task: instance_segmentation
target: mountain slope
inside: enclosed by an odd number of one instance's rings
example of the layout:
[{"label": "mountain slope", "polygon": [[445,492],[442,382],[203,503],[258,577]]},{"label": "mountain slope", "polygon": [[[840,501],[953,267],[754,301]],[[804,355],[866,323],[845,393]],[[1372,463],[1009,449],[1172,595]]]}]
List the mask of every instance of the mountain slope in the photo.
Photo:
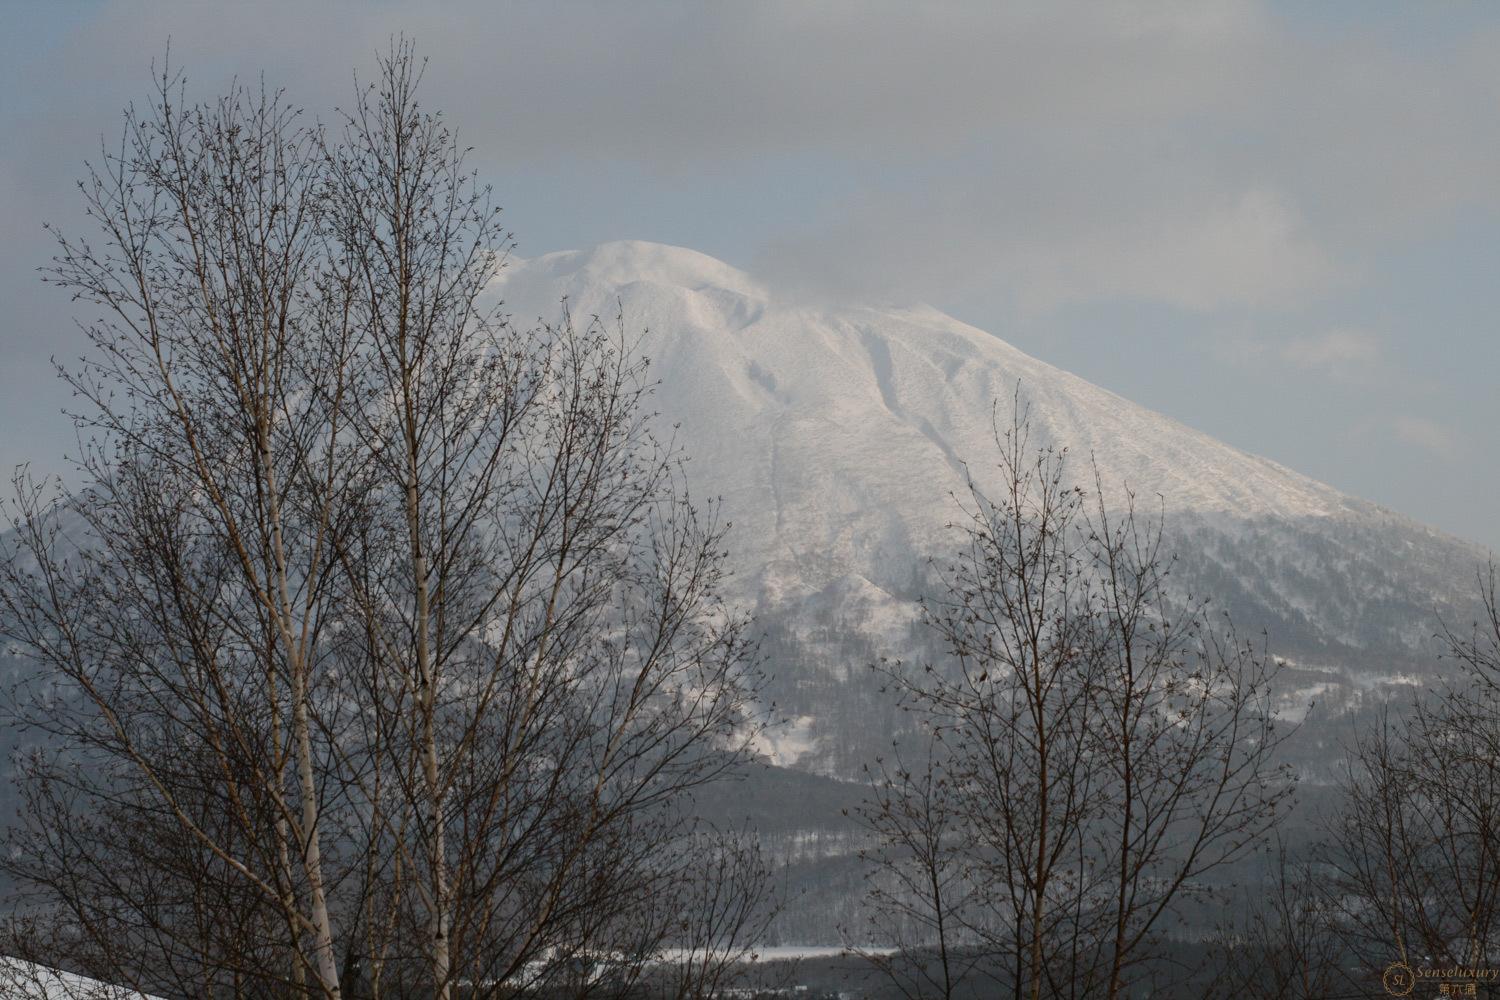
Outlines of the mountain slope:
[{"label": "mountain slope", "polygon": [[496,283],[520,320],[555,314],[558,297],[567,294],[575,314],[613,316],[618,302],[629,326],[651,328],[643,348],[657,356],[664,408],[687,422],[686,432],[713,425],[698,443],[712,447],[725,430],[743,428],[753,432],[736,450],[750,449],[764,466],[773,460],[772,428],[783,443],[808,446],[820,460],[836,461],[840,483],[870,482],[884,472],[906,471],[898,488],[907,490],[914,470],[952,481],[963,456],[982,456],[991,440],[991,404],[1013,392],[1019,379],[1043,432],[1080,452],[1096,451],[1108,478],[1128,478],[1138,487],[1161,492],[1174,507],[1290,517],[1330,514],[1351,507],[1369,507],[1275,463],[1243,453],[1022,353],[993,336],[930,308],[898,309],[800,304],[779,300],[744,274],[694,251],[642,243],[611,243],[587,252],[558,253],[510,265]]},{"label": "mountain slope", "polygon": [[[1420,603],[1445,607],[1462,596],[1463,579],[1482,552],[1262,458],[1251,456],[1024,354],[999,339],[930,308],[893,309],[801,303],[784,299],[732,267],[691,250],[626,241],[513,263],[497,277],[496,288],[519,323],[555,315],[564,295],[576,317],[623,315],[627,329],[650,329],[641,344],[662,384],[657,398],[664,418],[678,423],[696,490],[721,494],[736,529],[733,545],[745,598],[768,611],[823,596],[833,602],[856,600],[910,584],[913,560],[953,544],[944,527],[957,510],[952,494],[963,491],[965,461],[982,484],[994,450],[992,412],[1021,388],[1038,442],[1068,446],[1080,472],[1092,453],[1110,490],[1128,486],[1142,497],[1162,496],[1169,520],[1182,535],[1202,533],[1214,552],[1196,551],[1205,573],[1220,566],[1249,597],[1270,581],[1278,589],[1251,601],[1279,607],[1322,641],[1359,643],[1364,598],[1389,597],[1391,566],[1376,571],[1369,596],[1356,591],[1328,601],[1329,572],[1346,573],[1393,546],[1397,564],[1413,569]],[[1306,554],[1309,539],[1333,540],[1340,553]],[[1252,543],[1280,566],[1258,567],[1241,545]]]},{"label": "mountain slope", "polygon": [[512,262],[493,283],[518,324],[555,316],[564,297],[576,319],[623,316],[627,331],[647,330],[640,343],[661,383],[655,402],[690,457],[689,474],[695,493],[723,496],[739,599],[754,607],[768,632],[780,703],[793,719],[771,748],[777,760],[848,774],[899,722],[865,677],[864,665],[877,657],[925,655],[915,599],[931,586],[924,560],[953,551],[966,467],[983,486],[994,464],[993,413],[1018,392],[1030,411],[1034,443],[1067,446],[1077,475],[1095,458],[1108,493],[1125,489],[1164,505],[1181,587],[1229,611],[1243,632],[1267,632],[1272,649],[1304,670],[1289,703],[1314,690],[1325,704],[1358,705],[1379,683],[1432,670],[1437,619],[1462,620],[1471,610],[1473,571],[1487,557],[1483,550],[1204,435],[1016,350],[998,338],[928,307],[903,309],[797,301],[712,258],[684,249],[634,241]]},{"label": "mountain slope", "polygon": [[[767,745],[775,759],[835,774],[853,774],[901,722],[864,667],[876,658],[931,655],[915,600],[933,588],[925,560],[954,552],[966,471],[984,486],[993,473],[995,411],[1018,394],[1030,408],[1034,442],[1071,448],[1074,473],[1087,473],[1090,454],[1115,497],[1127,486],[1151,505],[1161,495],[1183,591],[1212,597],[1247,634],[1265,630],[1273,651],[1294,661],[1302,672],[1288,703],[1315,689],[1322,701],[1355,705],[1382,682],[1432,672],[1438,617],[1461,623],[1472,610],[1473,573],[1485,552],[1276,464],[1245,453],[1035,359],[991,335],[927,307],[889,308],[797,300],[694,250],[624,241],[509,263],[492,284],[519,325],[557,317],[564,297],[576,319],[621,316],[653,363],[657,408],[688,456],[693,493],[722,496],[735,575],[730,596],[756,611],[777,678],[773,694],[791,720]],[[0,652],[0,675],[24,670]]]}]

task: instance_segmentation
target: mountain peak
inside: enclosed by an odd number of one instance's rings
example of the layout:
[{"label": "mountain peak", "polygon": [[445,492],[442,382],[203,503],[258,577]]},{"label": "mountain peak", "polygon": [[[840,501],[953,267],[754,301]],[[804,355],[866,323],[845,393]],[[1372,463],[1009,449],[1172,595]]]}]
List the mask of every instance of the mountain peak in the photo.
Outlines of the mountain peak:
[{"label": "mountain peak", "polygon": [[496,278],[496,290],[515,315],[554,315],[565,296],[575,317],[620,315],[650,360],[657,389],[653,403],[688,458],[693,494],[721,497],[733,574],[725,596],[754,610],[777,637],[786,682],[774,694],[797,726],[774,750],[779,759],[844,774],[863,729],[845,709],[847,691],[867,682],[857,667],[877,656],[924,657],[916,598],[936,585],[925,568],[958,552],[968,482],[993,490],[997,482],[995,423],[1006,426],[1016,397],[1029,409],[1032,444],[1069,448],[1072,482],[1090,488],[1096,467],[1110,504],[1133,492],[1145,517],[1164,513],[1174,588],[1208,598],[1242,625],[1275,636],[1277,651],[1369,672],[1363,649],[1400,659],[1429,640],[1434,609],[1459,621],[1478,550],[1258,456],[1250,455],[1023,353],[997,337],[929,307],[900,308],[787,294],[701,252],[653,243],[621,242],[514,263]]},{"label": "mountain peak", "polygon": [[[1275,463],[1240,451],[1018,351],[997,337],[923,305],[901,310],[857,304],[810,303],[775,291],[728,264],[690,249],[640,241],[621,241],[514,262],[497,277],[497,290],[518,315],[551,315],[565,296],[576,316],[623,314],[628,329],[651,331],[641,345],[655,364],[662,413],[683,425],[683,439],[702,471],[695,479],[714,492],[738,483],[765,502],[765,477],[782,477],[783,499],[813,485],[847,499],[852,520],[903,518],[900,508],[922,496],[911,512],[921,522],[951,516],[948,493],[965,489],[965,462],[978,472],[992,463],[994,407],[1019,394],[1030,406],[1034,432],[1041,442],[1072,448],[1081,471],[1093,455],[1110,486],[1163,497],[1169,508],[1243,515],[1320,516],[1360,503]],[[861,512],[849,495],[882,500]],[[791,455],[802,454],[808,468],[793,469]]]},{"label": "mountain peak", "polygon": [[[995,422],[1007,423],[1012,398],[1029,407],[1032,443],[1068,448],[1074,482],[1090,487],[1095,465],[1111,504],[1131,491],[1148,517],[1162,510],[1184,564],[1175,580],[1195,593],[1223,595],[1239,620],[1332,643],[1416,643],[1431,633],[1430,610],[1462,598],[1454,586],[1482,559],[1477,550],[1261,457],[1250,455],[1025,354],[997,337],[928,307],[896,308],[789,296],[704,253],[652,243],[622,242],[515,262],[496,278],[496,290],[515,316],[554,316],[565,296],[575,317],[621,317],[652,364],[656,408],[689,459],[689,482],[696,496],[721,496],[735,573],[731,597],[802,630],[812,621],[845,623],[866,637],[893,641],[911,626],[911,598],[926,559],[954,552],[970,475],[981,488],[997,487]],[[824,659],[836,673],[848,652],[830,651]]]},{"label": "mountain peak", "polygon": [[600,286],[620,287],[636,283],[644,283],[695,291],[714,288],[745,295],[761,295],[764,290],[745,273],[718,259],[688,248],[646,241],[624,240],[602,243],[585,250],[553,252],[529,260],[513,259],[511,267],[545,275],[563,288],[584,288]]}]

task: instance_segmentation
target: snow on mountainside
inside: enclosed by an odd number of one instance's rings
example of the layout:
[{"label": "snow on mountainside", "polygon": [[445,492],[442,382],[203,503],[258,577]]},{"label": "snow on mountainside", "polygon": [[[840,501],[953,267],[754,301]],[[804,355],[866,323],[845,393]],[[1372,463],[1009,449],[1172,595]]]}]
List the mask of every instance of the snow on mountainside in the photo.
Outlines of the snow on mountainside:
[{"label": "snow on mountainside", "polygon": [[776,759],[845,775],[857,769],[867,730],[889,733],[888,707],[872,693],[863,665],[880,656],[924,655],[915,599],[925,589],[924,558],[953,552],[956,498],[965,492],[965,462],[983,486],[994,457],[992,414],[1019,390],[1031,413],[1034,442],[1068,446],[1076,475],[1094,455],[1109,491],[1127,486],[1152,504],[1160,493],[1179,562],[1174,577],[1185,590],[1212,597],[1248,633],[1265,630],[1274,649],[1313,670],[1320,701],[1359,703],[1378,679],[1430,668],[1437,616],[1461,621],[1471,608],[1473,573],[1485,552],[1262,458],[1242,452],[1020,352],[995,336],[928,307],[896,308],[806,302],[784,296],[720,261],[690,250],[638,241],[511,261],[493,283],[517,324],[555,318],[565,297],[576,321],[622,314],[627,330],[638,334],[660,384],[655,403],[689,456],[689,481],[696,494],[723,496],[739,599],[755,609],[768,630],[781,683],[776,697],[793,722],[775,750]]},{"label": "snow on mountainside", "polygon": [[[1174,507],[1282,517],[1324,515],[1362,504],[1272,462],[1246,454],[1022,353],[996,337],[932,309],[811,306],[781,301],[742,272],[694,251],[648,243],[622,242],[511,263],[495,283],[518,320],[555,315],[558,298],[567,295],[575,315],[612,317],[621,304],[628,327],[651,329],[642,347],[656,361],[664,412],[679,421],[716,479],[731,473],[738,491],[781,484],[798,491],[792,498],[744,496],[747,511],[759,499],[782,503],[782,515],[803,511],[812,483],[794,484],[790,472],[814,474],[832,504],[853,498],[837,494],[866,490],[903,507],[962,480],[956,463],[982,460],[992,451],[991,404],[1009,398],[1019,378],[1039,428],[1055,441],[1099,456],[1107,479],[1127,480],[1142,492],[1160,491]],[[801,519],[779,530],[796,536]]]},{"label": "snow on mountainside", "polygon": [[[689,458],[689,482],[695,496],[722,496],[734,571],[730,597],[755,611],[777,681],[772,694],[789,721],[768,748],[777,761],[852,776],[902,722],[864,667],[879,657],[931,657],[931,637],[918,626],[917,598],[933,588],[925,560],[953,553],[966,466],[983,486],[995,462],[992,415],[1019,391],[1030,408],[1034,442],[1069,446],[1075,473],[1085,473],[1090,453],[1098,460],[1107,490],[1127,485],[1150,504],[1163,497],[1180,587],[1230,612],[1244,635],[1265,630],[1272,650],[1299,665],[1293,690],[1317,691],[1322,704],[1365,704],[1383,684],[1432,672],[1437,617],[1461,625],[1473,610],[1473,572],[1486,556],[1482,550],[1208,437],[1029,356],[930,307],[892,308],[812,302],[784,296],[720,261],[690,250],[635,241],[512,261],[492,282],[518,326],[557,318],[565,297],[577,322],[623,314],[627,333],[638,333],[659,385],[654,402]],[[0,680],[15,680],[27,667],[0,650]]]}]

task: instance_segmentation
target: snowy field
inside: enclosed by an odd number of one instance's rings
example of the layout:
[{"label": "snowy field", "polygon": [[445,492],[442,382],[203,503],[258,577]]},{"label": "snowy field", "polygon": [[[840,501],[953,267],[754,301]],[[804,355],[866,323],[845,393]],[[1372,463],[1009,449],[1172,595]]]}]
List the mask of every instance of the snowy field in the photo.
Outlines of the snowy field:
[{"label": "snowy field", "polygon": [[6,958],[0,960],[0,997],[4,1000],[154,1000],[151,996],[127,989],[107,985],[84,977],[58,971],[32,963]]}]

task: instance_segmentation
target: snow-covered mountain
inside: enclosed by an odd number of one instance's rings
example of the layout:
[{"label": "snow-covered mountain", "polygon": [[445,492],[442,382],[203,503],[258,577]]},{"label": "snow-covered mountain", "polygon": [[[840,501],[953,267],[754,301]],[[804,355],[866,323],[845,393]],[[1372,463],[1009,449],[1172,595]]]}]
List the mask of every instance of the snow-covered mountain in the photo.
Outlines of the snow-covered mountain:
[{"label": "snow-covered mountain", "polygon": [[[567,296],[575,315],[613,317],[619,304],[628,326],[650,328],[642,347],[654,358],[665,413],[682,421],[695,453],[747,513],[757,508],[782,519],[776,542],[793,545],[819,522],[835,534],[848,524],[843,507],[865,528],[899,515],[903,518],[961,478],[957,465],[992,451],[991,405],[1010,396],[1020,379],[1040,427],[1055,440],[1098,455],[1109,477],[1161,492],[1175,508],[1284,517],[1320,516],[1368,506],[1272,462],[1239,451],[1033,358],[992,335],[930,308],[876,308],[857,305],[809,305],[782,298],[741,271],[692,250],[641,242],[615,242],[588,251],[556,253],[510,263],[495,283],[518,320],[556,315],[558,297]],[[872,510],[866,498],[896,504],[897,510]]]},{"label": "snow-covered mountain", "polygon": [[[767,748],[778,761],[834,775],[855,775],[901,722],[865,667],[878,658],[929,654],[915,599],[933,587],[925,563],[955,550],[966,467],[983,486],[995,459],[993,416],[1018,394],[1029,407],[1034,443],[1068,446],[1080,474],[1093,455],[1107,488],[1163,500],[1181,586],[1229,611],[1243,632],[1267,632],[1271,650],[1295,662],[1286,693],[1289,712],[1315,695],[1324,705],[1351,707],[1378,697],[1381,684],[1418,682],[1434,669],[1438,616],[1461,623],[1473,608],[1473,574],[1486,552],[1265,459],[1246,454],[1018,351],[999,338],[932,309],[830,303],[781,294],[726,264],[690,250],[636,241],[509,262],[492,284],[518,324],[557,319],[564,298],[576,321],[620,316],[652,363],[656,407],[688,457],[689,482],[696,496],[722,496],[735,574],[731,597],[756,612],[775,679],[772,694],[791,724],[776,730]],[[13,681],[29,668],[0,649],[0,681]]]},{"label": "snow-covered mountain", "polygon": [[1108,488],[1162,496],[1186,587],[1214,597],[1244,627],[1268,630],[1273,648],[1343,677],[1390,675],[1427,660],[1437,614],[1463,616],[1484,551],[1274,463],[1238,450],[1031,357],[988,333],[927,307],[896,308],[808,301],[786,295],[711,257],[690,250],[637,241],[512,261],[494,281],[516,323],[555,318],[565,297],[575,319],[622,315],[628,331],[647,331],[639,342],[661,384],[655,402],[690,457],[689,476],[695,492],[723,496],[740,598],[756,609],[778,638],[784,695],[802,724],[788,731],[787,758],[828,747],[836,700],[864,656],[903,652],[909,644],[923,559],[953,548],[954,493],[963,494],[965,462],[982,485],[995,452],[992,415],[1018,392],[1030,408],[1034,440],[1069,447],[1080,472],[1092,454]]}]

